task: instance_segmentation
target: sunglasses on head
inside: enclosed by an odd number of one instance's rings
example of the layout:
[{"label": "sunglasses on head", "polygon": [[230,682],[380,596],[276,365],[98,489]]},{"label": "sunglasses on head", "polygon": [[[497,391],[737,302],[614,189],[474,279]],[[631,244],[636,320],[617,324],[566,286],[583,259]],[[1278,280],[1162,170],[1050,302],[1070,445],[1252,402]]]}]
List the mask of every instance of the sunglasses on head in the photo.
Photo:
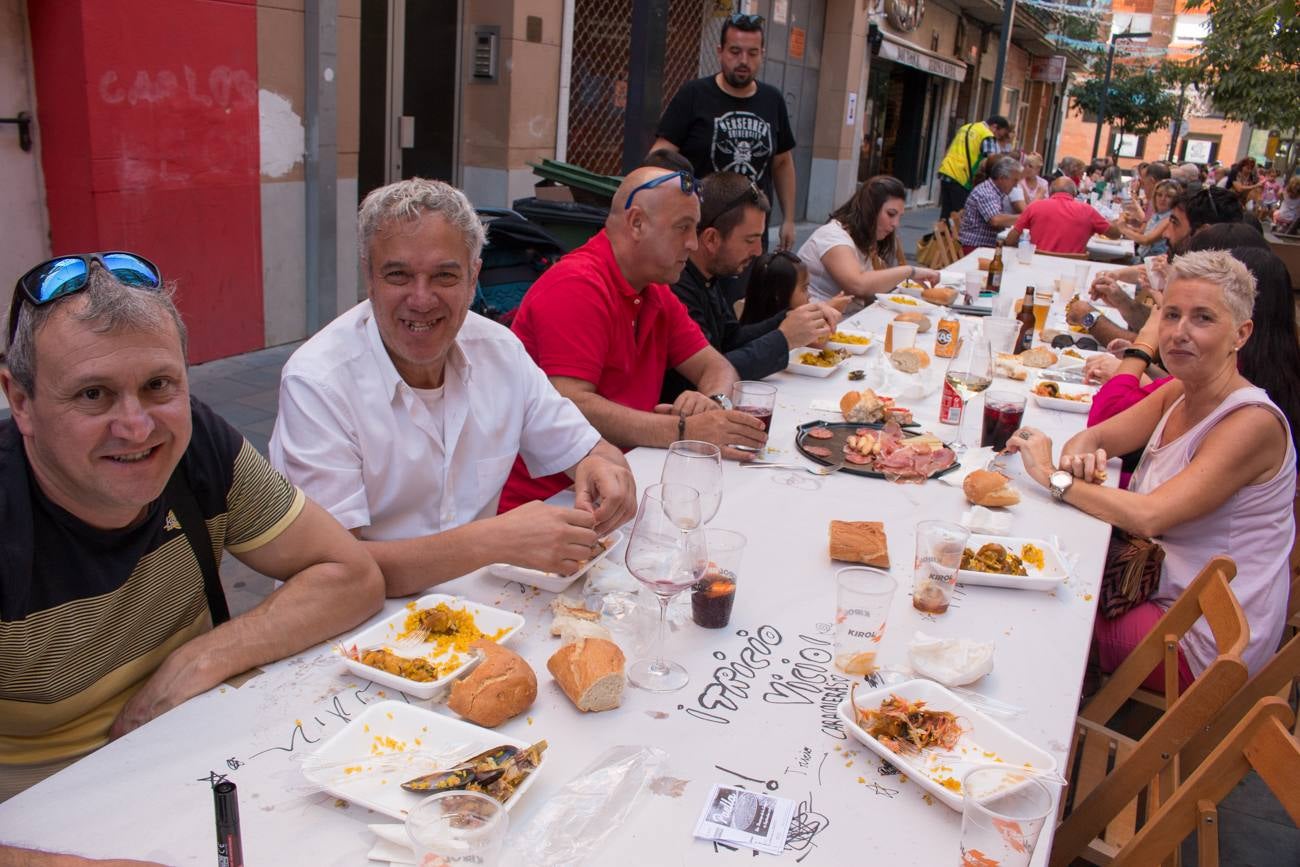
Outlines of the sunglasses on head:
[{"label": "sunglasses on head", "polygon": [[763,16],[755,14],[736,13],[728,17],[728,23],[744,27],[761,27],[765,20]]},{"label": "sunglasses on head", "polygon": [[92,263],[97,263],[126,286],[158,290],[162,285],[161,273],[157,266],[146,258],[127,251],[109,251],[95,253],[60,256],[39,264],[24,274],[17,282],[10,307],[8,341],[12,343],[16,330],[21,304],[25,301],[36,308],[84,290],[88,283]]},{"label": "sunglasses on head", "polygon": [[1097,351],[1101,348],[1099,342],[1093,337],[1086,335],[1082,335],[1077,338],[1069,334],[1062,333],[1056,335],[1052,340],[1050,345],[1056,349],[1060,349],[1072,346],[1085,351]]},{"label": "sunglasses on head", "polygon": [[761,192],[751,180],[745,191],[728,202],[713,216],[699,227],[701,231],[714,225],[724,215],[742,204],[751,203],[757,205],[760,199]]},{"label": "sunglasses on head", "polygon": [[688,171],[677,171],[651,179],[632,190],[625,204],[625,210],[630,209],[634,198],[637,193],[643,190],[653,189],[669,182],[674,179],[679,179],[682,193],[700,195],[700,182]]}]

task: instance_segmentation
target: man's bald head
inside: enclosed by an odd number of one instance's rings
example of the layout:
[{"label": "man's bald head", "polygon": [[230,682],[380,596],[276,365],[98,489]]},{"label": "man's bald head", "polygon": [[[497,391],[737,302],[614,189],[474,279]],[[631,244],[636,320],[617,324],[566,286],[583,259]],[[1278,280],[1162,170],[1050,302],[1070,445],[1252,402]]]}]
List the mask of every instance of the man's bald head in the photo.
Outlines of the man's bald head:
[{"label": "man's bald head", "polygon": [[1050,184],[1049,191],[1052,194],[1060,193],[1064,192],[1069,194],[1073,197],[1077,195],[1077,187],[1073,181],[1066,175],[1056,179]]},{"label": "man's bald head", "polygon": [[[606,230],[621,270],[632,285],[639,289],[650,283],[671,283],[676,281],[691,251],[697,248],[696,229],[700,216],[700,203],[695,191],[696,181],[691,175],[655,166],[645,166],[636,169],[626,176],[614,195],[606,225]],[[689,192],[683,188],[684,179]]]}]

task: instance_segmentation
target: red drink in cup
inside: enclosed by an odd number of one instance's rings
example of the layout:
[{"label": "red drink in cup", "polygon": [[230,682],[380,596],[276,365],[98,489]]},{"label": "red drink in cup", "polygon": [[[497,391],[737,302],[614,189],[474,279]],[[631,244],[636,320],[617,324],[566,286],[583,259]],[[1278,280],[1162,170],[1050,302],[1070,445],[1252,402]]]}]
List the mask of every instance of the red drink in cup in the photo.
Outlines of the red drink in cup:
[{"label": "red drink in cup", "polygon": [[751,381],[740,381],[733,386],[732,401],[734,409],[750,415],[760,421],[765,432],[769,431],[772,418],[777,388],[773,385],[767,383]]},{"label": "red drink in cup", "polygon": [[985,394],[981,447],[991,447],[996,451],[1004,450],[1011,435],[1021,427],[1025,405],[1024,396],[1009,392],[990,391]]},{"label": "red drink in cup", "polygon": [[754,417],[762,423],[765,432],[770,431],[770,427],[772,416],[772,409],[763,407],[739,405],[734,407],[738,411],[744,412]]}]

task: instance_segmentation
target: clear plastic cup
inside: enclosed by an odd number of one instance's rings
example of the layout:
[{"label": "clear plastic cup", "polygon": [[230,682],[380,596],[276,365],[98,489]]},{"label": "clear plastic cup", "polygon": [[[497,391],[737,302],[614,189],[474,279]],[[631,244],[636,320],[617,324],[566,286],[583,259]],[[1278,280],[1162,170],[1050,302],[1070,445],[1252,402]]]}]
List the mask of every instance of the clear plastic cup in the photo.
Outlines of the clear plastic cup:
[{"label": "clear plastic cup", "polygon": [[1082,293],[1087,291],[1090,287],[1089,277],[1091,269],[1091,265],[1087,262],[1074,265],[1073,273],[1074,283],[1078,292]]},{"label": "clear plastic cup", "polygon": [[960,525],[941,521],[922,521],[917,524],[912,599],[913,607],[925,613],[942,614],[948,610],[964,550],[970,536],[970,530]]},{"label": "clear plastic cup", "polygon": [[509,821],[504,806],[493,798],[480,793],[464,791],[449,791],[435,794],[418,803],[407,815],[405,827],[413,846],[417,865],[429,865],[465,863],[491,867],[498,864]]},{"label": "clear plastic cup", "polygon": [[696,625],[706,628],[722,628],[728,626],[734,603],[740,567],[746,543],[746,537],[737,531],[714,528],[705,530],[709,562],[705,575],[693,585],[691,595],[692,617]]},{"label": "clear plastic cup", "polygon": [[886,571],[865,566],[841,569],[836,573],[837,605],[835,620],[834,663],[839,670],[849,675],[868,675],[878,667],[877,658],[893,598],[897,588],[897,581]]},{"label": "clear plastic cup", "polygon": [[980,296],[985,284],[985,277],[983,272],[976,270],[965,273],[965,292],[968,303],[973,303]]},{"label": "clear plastic cup", "polygon": [[889,323],[892,330],[891,352],[907,348],[914,347],[918,331],[917,323],[895,321]]},{"label": "clear plastic cup", "polygon": [[765,433],[770,428],[778,387],[769,383],[754,381],[739,381],[733,385],[731,398],[734,409],[744,412],[757,418],[763,425]]},{"label": "clear plastic cup", "polygon": [[1016,339],[1019,333],[1021,323],[1015,318],[988,317],[983,320],[984,335],[989,339],[992,352],[1010,353],[1014,351]]},{"label": "clear plastic cup", "polygon": [[961,864],[996,864],[1000,867],[1029,867],[1042,829],[1053,809],[1053,795],[1038,778],[1014,767],[986,766],[969,771],[962,780],[963,798],[961,837]]},{"label": "clear plastic cup", "polygon": [[1036,245],[1031,243],[1017,245],[1017,254],[1018,262],[1023,265],[1031,265],[1033,261],[1033,256],[1036,249]]}]

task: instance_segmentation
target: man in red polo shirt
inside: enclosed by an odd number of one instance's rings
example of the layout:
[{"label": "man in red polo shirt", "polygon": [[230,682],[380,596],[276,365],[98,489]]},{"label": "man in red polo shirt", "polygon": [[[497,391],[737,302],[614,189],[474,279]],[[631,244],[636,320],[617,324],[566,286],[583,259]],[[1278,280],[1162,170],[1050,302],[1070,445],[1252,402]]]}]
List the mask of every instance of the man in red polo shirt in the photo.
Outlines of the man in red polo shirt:
[{"label": "man in red polo shirt", "polygon": [[1006,245],[1016,245],[1022,232],[1028,229],[1037,250],[1046,253],[1086,253],[1087,243],[1094,232],[1110,238],[1120,238],[1120,233],[1116,224],[1108,221],[1091,205],[1076,200],[1077,188],[1072,180],[1063,177],[1053,181],[1049,188],[1050,197],[1031,203],[1021,215],[1005,239]]},{"label": "man in red polo shirt", "polygon": [[[762,424],[750,414],[723,408],[737,376],[731,365],[713,348],[671,288],[697,244],[696,229],[700,213],[695,179],[687,172],[647,166],[628,174],[614,197],[605,229],[549,269],[529,290],[511,326],[527,350],[562,395],[571,399],[607,440],[625,449],[641,446],[666,447],[676,440],[702,440],[718,445],[727,459],[748,460],[767,440]],[[522,463],[517,460],[499,502],[502,512],[533,499],[545,499],[572,483],[565,475],[532,480]],[[658,403],[666,371],[672,368],[697,387],[682,393],[672,405]]]}]

